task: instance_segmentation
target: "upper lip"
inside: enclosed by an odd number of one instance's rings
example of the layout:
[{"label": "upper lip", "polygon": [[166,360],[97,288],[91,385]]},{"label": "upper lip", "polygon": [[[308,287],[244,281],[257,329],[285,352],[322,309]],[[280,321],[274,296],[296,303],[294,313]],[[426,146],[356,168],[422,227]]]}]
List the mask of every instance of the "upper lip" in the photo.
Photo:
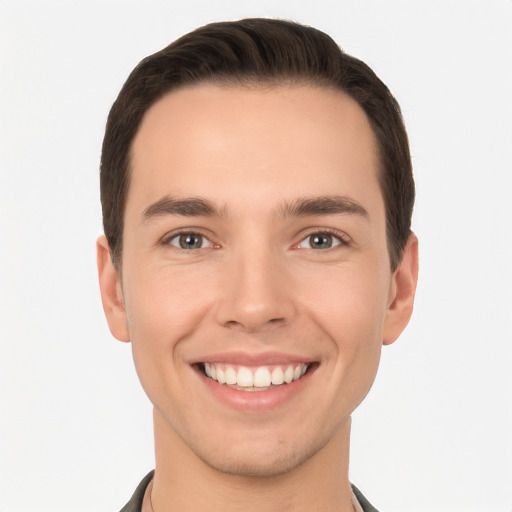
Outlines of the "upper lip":
[{"label": "upper lip", "polygon": [[301,363],[308,364],[313,361],[311,358],[279,352],[268,352],[256,353],[237,351],[231,352],[222,352],[209,354],[193,360],[191,364],[208,363],[229,363],[238,365],[253,366],[276,365],[282,365],[294,363]]}]

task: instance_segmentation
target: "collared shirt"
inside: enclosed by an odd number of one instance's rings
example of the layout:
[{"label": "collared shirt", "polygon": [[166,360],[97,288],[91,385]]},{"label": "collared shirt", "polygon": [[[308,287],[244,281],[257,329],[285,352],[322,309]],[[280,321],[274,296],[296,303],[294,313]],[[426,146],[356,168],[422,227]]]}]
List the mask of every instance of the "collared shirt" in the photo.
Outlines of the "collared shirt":
[{"label": "collared shirt", "polygon": [[[120,512],[142,512],[142,505],[145,492],[153,477],[155,471],[151,471],[148,475],[145,476],[138,486],[129,502],[122,508]],[[360,491],[352,484],[352,501],[355,511],[356,512],[378,512],[366,499]]]}]

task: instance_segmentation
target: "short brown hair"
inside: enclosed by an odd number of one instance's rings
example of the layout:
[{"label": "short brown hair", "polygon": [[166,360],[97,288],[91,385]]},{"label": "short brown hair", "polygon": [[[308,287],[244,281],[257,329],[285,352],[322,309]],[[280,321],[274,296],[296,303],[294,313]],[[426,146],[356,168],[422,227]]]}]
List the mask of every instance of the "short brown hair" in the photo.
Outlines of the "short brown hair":
[{"label": "short brown hair", "polygon": [[255,18],[231,22],[212,23],[183,36],[162,50],[143,59],[128,77],[109,113],[102,149],[100,181],[104,231],[110,247],[114,265],[120,265],[123,235],[125,205],[130,179],[130,149],[145,112],[164,95],[176,89],[200,83],[239,84],[304,84],[336,89],[345,93],[357,102],[367,115],[377,140],[380,160],[379,181],[385,204],[388,251],[392,270],[397,266],[409,234],[415,193],[408,140],[398,103],[385,85],[365,63],[343,52],[328,35],[314,28],[283,20]]}]

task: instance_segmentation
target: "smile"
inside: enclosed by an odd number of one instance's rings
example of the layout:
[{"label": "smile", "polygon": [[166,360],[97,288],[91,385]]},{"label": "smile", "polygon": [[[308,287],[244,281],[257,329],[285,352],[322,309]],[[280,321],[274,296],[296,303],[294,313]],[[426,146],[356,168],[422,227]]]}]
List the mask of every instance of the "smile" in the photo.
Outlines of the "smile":
[{"label": "smile", "polygon": [[265,391],[301,379],[305,374],[309,366],[308,364],[300,363],[284,365],[276,365],[252,367],[232,365],[228,363],[203,363],[202,368],[205,375],[220,384],[223,384],[231,388],[244,391]]}]

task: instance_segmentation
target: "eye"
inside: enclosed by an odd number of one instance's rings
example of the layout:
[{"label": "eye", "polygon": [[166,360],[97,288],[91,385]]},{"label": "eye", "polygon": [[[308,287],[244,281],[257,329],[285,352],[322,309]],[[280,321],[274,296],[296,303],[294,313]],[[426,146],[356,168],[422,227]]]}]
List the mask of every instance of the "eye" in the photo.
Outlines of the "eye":
[{"label": "eye", "polygon": [[204,236],[200,234],[196,233],[183,233],[170,237],[167,242],[168,244],[178,248],[188,250],[192,250],[199,249],[211,246],[211,242]]},{"label": "eye", "polygon": [[347,245],[347,242],[343,241],[341,237],[327,232],[320,232],[309,235],[298,244],[299,248],[322,250],[329,249],[341,245]]}]

